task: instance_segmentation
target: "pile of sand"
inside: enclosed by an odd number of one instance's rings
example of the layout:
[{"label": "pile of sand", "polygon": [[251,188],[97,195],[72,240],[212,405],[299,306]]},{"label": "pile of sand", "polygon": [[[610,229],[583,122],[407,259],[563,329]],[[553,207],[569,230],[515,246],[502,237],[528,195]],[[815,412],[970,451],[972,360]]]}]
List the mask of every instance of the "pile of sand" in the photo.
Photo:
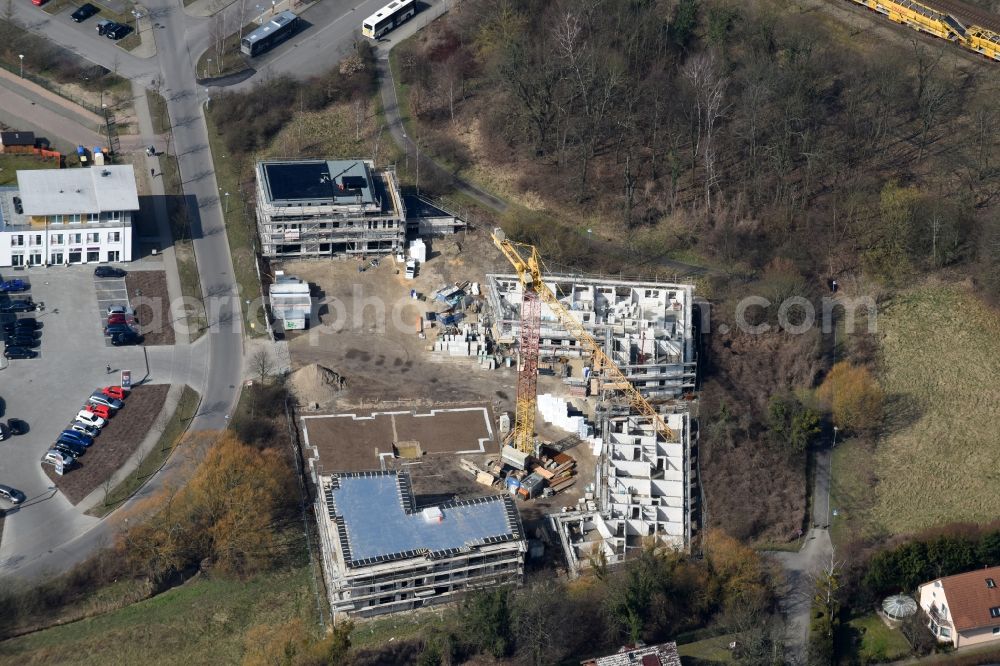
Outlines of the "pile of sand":
[{"label": "pile of sand", "polygon": [[338,393],[346,388],[346,380],[337,372],[318,364],[310,364],[292,373],[289,377],[289,383],[292,393],[301,405],[327,404],[336,399]]}]

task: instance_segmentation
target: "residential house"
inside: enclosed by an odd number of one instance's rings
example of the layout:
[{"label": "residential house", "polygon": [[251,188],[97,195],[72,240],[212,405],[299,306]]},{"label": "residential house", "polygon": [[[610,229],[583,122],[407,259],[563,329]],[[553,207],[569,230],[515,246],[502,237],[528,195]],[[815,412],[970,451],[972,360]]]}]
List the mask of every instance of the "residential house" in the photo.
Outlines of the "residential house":
[{"label": "residential house", "polygon": [[675,641],[658,645],[648,646],[641,644],[623,647],[615,654],[586,660],[581,662],[582,666],[680,666],[681,662]]},{"label": "residential house", "polygon": [[1000,640],[1000,565],[937,579],[919,586],[919,604],[929,617],[929,627],[940,642],[950,642],[957,648]]},{"label": "residential house", "polygon": [[9,132],[0,132],[0,153],[29,153],[33,152],[36,141],[34,132],[16,131]]}]

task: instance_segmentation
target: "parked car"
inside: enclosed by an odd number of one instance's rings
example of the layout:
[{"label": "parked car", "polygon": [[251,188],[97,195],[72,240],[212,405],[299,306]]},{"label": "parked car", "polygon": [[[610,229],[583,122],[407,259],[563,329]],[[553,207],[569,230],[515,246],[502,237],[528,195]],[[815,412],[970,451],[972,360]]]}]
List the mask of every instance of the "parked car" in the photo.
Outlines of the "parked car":
[{"label": "parked car", "polygon": [[110,20],[106,19],[100,19],[96,25],[96,29],[99,35],[105,35],[110,26],[118,25],[116,23]]},{"label": "parked car", "polygon": [[71,19],[75,22],[79,23],[98,13],[100,9],[89,3],[83,5],[71,14]]},{"label": "parked car", "polygon": [[38,6],[40,6],[44,4],[46,0],[31,0],[33,5]]},{"label": "parked car", "polygon": [[127,272],[122,269],[110,266],[99,266],[95,268],[94,273],[95,277],[104,278],[121,278],[126,276]]},{"label": "parked car", "polygon": [[86,425],[99,428],[103,428],[106,423],[106,420],[98,415],[86,409],[81,409],[76,416],[76,420]]},{"label": "parked car", "polygon": [[128,325],[128,319],[126,315],[122,313],[116,313],[109,316],[107,322],[107,326],[118,325]]},{"label": "parked car", "polygon": [[0,499],[4,499],[16,505],[22,503],[26,498],[22,492],[6,485],[0,484]]},{"label": "parked car", "polygon": [[125,304],[115,304],[108,306],[107,311],[108,316],[119,313],[128,315],[133,314],[133,310],[129,305]]},{"label": "parked car", "polygon": [[21,318],[11,322],[3,323],[3,330],[6,332],[10,332],[16,330],[29,330],[33,331],[41,329],[41,324],[36,319],[29,317],[25,318]]},{"label": "parked car", "polygon": [[85,450],[83,446],[66,441],[59,440],[50,448],[52,449],[77,458],[82,456]]},{"label": "parked car", "polygon": [[84,410],[88,411],[103,419],[107,420],[111,418],[112,414],[112,411],[108,406],[96,404],[88,403],[84,406]]},{"label": "parked car", "polygon": [[108,337],[121,333],[133,333],[135,332],[131,327],[126,324],[113,324],[106,327],[103,334]]},{"label": "parked car", "polygon": [[87,435],[95,439],[101,431],[98,427],[87,425],[81,422],[75,421],[69,425],[67,429]]},{"label": "parked car", "polygon": [[4,356],[8,359],[30,359],[38,357],[38,352],[22,347],[7,347],[4,351]]},{"label": "parked car", "polygon": [[5,336],[5,347],[16,347],[35,348],[39,346],[40,342],[36,337],[27,335],[15,334],[13,335]]},{"label": "parked car", "polygon": [[141,344],[145,340],[143,336],[133,331],[114,333],[111,337],[111,343],[115,346],[125,346]]},{"label": "parked car", "polygon": [[4,304],[0,305],[0,312],[7,313],[30,312],[38,309],[38,305],[29,298],[25,299],[16,299]]},{"label": "parked car", "polygon": [[8,426],[0,422],[0,441],[6,440],[11,437],[11,432]]},{"label": "parked car", "polygon": [[21,279],[10,279],[12,280],[0,281],[0,293],[10,293],[27,291],[30,288],[27,282]]},{"label": "parked car", "polygon": [[29,427],[26,421],[15,418],[10,418],[7,422],[7,426],[13,436],[17,436],[25,434],[29,431]]},{"label": "parked car", "polygon": [[121,386],[107,386],[99,390],[100,392],[109,397],[114,398],[118,400],[124,400],[126,396],[126,392],[124,390]]},{"label": "parked car", "polygon": [[41,337],[41,331],[33,328],[21,326],[22,327],[15,326],[9,331],[4,330],[4,335],[7,337],[23,337],[35,339]]},{"label": "parked car", "polygon": [[71,467],[75,461],[75,457],[71,455],[61,452],[55,449],[49,449],[43,457],[41,463],[55,465],[61,462],[65,468]]},{"label": "parked car", "polygon": [[133,30],[130,26],[122,24],[116,24],[115,26],[108,29],[104,35],[109,38],[116,41],[121,39],[131,32]]},{"label": "parked car", "polygon": [[99,392],[96,392],[87,399],[92,404],[105,406],[113,410],[117,410],[124,406],[124,403],[120,400],[113,398],[111,398]]},{"label": "parked car", "polygon": [[93,437],[87,434],[68,428],[60,433],[59,437],[60,439],[65,438],[77,442],[86,447],[89,447],[93,442]]}]

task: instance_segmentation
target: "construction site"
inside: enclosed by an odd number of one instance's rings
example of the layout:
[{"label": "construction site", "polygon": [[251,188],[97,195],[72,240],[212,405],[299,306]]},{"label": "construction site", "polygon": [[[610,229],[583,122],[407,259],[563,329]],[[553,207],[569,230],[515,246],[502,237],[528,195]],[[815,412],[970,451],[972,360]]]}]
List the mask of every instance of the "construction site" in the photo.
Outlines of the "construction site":
[{"label": "construction site", "polygon": [[[697,530],[692,521],[697,495],[689,401],[695,385],[697,364],[692,285],[583,276],[543,276],[536,249],[508,241],[501,231],[475,231],[413,242],[420,255],[396,253],[377,261],[362,257],[326,261],[286,260],[279,268],[306,283],[315,298],[308,330],[285,330],[293,369],[287,383],[299,406],[298,423],[305,457],[314,487],[329,600],[334,611],[363,617],[433,605],[471,587],[520,582],[528,569],[576,577],[598,556],[611,565],[625,559],[652,538],[669,547],[688,550]],[[400,533],[397,538],[371,532],[383,528]]]}]

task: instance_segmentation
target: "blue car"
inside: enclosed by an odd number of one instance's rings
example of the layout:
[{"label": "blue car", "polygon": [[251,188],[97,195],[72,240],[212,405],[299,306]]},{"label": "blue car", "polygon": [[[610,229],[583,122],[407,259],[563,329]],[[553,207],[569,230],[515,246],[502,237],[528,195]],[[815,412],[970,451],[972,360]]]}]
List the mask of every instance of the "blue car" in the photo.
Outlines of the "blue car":
[{"label": "blue car", "polygon": [[60,433],[59,440],[66,439],[77,442],[86,447],[89,447],[93,442],[93,438],[86,434],[71,429],[67,429]]},{"label": "blue car", "polygon": [[5,281],[0,281],[0,293],[8,293],[28,291],[29,285],[24,280],[18,279],[12,279]]}]

